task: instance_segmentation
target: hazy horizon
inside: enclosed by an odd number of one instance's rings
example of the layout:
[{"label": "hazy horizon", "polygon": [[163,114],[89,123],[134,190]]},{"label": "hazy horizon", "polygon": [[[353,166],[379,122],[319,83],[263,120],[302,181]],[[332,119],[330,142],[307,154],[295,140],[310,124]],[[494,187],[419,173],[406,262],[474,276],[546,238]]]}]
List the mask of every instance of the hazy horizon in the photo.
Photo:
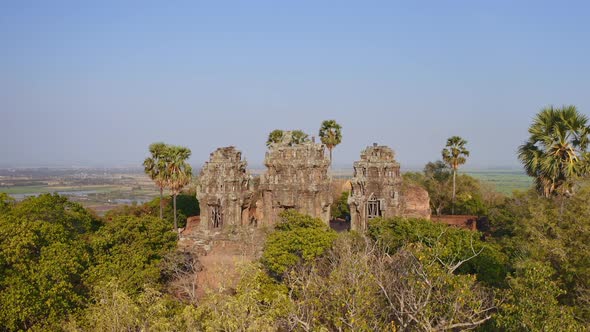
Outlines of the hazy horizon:
[{"label": "hazy horizon", "polygon": [[[62,169],[77,169],[81,170],[85,169],[98,170],[96,169],[115,170],[119,169],[124,170],[136,169],[139,173],[143,171],[143,166],[140,164],[127,164],[111,165],[98,163],[94,164],[83,164],[79,163],[67,164],[52,163],[38,164],[12,164],[6,163],[0,165],[0,170],[4,170],[19,169],[23,170],[28,169],[53,169],[57,170]],[[467,172],[493,170],[504,171],[502,170],[513,171],[520,171],[524,174],[524,168],[520,165],[475,166],[463,166],[460,171]],[[341,171],[353,171],[353,163],[349,164],[334,164],[331,169],[336,172]],[[425,165],[401,165],[401,172],[412,171],[418,171],[423,170]],[[250,170],[263,171],[267,168],[262,164],[254,164],[248,163],[247,168]],[[199,171],[204,162],[190,162],[193,168],[193,172]]]},{"label": "hazy horizon", "polygon": [[343,142],[334,151],[335,168],[351,167],[361,150],[375,142],[392,147],[403,169],[418,169],[427,162],[437,160],[448,136],[458,135],[466,139],[471,153],[465,169],[519,168],[515,150],[527,138],[527,129],[534,115],[544,106],[576,105],[582,114],[590,114],[590,65],[589,60],[590,5],[584,2],[498,1],[486,4],[463,1],[406,3],[284,2],[259,1],[236,3],[222,1],[211,3],[179,2],[175,6],[111,2],[85,3],[59,1],[42,3],[0,3],[0,159],[0,167],[141,166],[149,144],[158,141],[190,147],[193,153],[190,163],[201,166],[216,147],[235,145],[254,169],[262,165],[267,134],[274,129],[301,129],[315,137],[322,120],[335,119],[343,126]]}]

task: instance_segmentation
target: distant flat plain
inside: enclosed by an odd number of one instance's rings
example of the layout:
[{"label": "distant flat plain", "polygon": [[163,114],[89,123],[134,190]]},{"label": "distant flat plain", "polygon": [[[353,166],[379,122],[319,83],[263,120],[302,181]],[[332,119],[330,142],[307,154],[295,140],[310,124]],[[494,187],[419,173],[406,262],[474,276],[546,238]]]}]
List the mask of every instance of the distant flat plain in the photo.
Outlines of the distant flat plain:
[{"label": "distant flat plain", "polygon": [[96,211],[99,215],[119,205],[146,202],[158,196],[158,191],[151,180],[139,169],[135,170],[105,169],[70,169],[29,168],[25,169],[0,169],[0,193],[6,193],[17,200],[21,200],[27,197],[48,193],[57,193]]},{"label": "distant flat plain", "polygon": [[508,169],[498,169],[496,170],[465,170],[464,173],[480,180],[491,184],[495,187],[497,191],[510,196],[514,191],[525,191],[531,188],[533,183],[531,178],[525,174],[522,170]]},{"label": "distant flat plain", "polygon": [[[515,191],[525,191],[531,188],[532,183],[532,179],[524,173],[523,169],[513,168],[499,168],[497,169],[460,169],[458,174],[467,174],[479,180],[491,184],[497,191],[509,196]],[[334,176],[342,178],[352,176],[352,170],[348,169],[336,169],[332,171]],[[421,169],[409,169],[401,171],[416,172],[421,172]]]}]

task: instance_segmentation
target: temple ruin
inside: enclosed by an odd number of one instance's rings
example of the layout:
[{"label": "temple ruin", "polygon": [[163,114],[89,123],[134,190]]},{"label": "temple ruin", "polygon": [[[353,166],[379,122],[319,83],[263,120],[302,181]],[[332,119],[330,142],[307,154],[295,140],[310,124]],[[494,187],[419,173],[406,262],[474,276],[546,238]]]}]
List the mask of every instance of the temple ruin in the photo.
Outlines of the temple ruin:
[{"label": "temple ruin", "polygon": [[[330,215],[330,207],[332,203],[330,180],[328,173],[330,162],[326,154],[324,145],[309,141],[299,144],[292,144],[288,138],[281,142],[271,144],[265,158],[266,173],[261,177],[259,189],[262,195],[263,219],[265,224],[271,225],[275,223],[280,212],[287,209],[294,209],[302,213],[319,218],[329,225]],[[287,131],[286,137],[290,136]]]},{"label": "temple ruin", "polygon": [[350,207],[351,219],[351,230],[366,231],[368,220],[378,217],[391,217],[395,216],[422,217],[428,218],[430,214],[428,194],[424,189],[409,185],[404,185],[400,173],[400,165],[395,159],[395,155],[392,149],[386,146],[380,146],[375,143],[361,152],[361,160],[354,162],[354,171],[351,183],[351,191],[348,202]]},{"label": "temple ruin", "polygon": [[247,225],[250,221],[249,207],[254,190],[251,176],[246,169],[247,163],[241,156],[241,152],[232,146],[220,148],[210,154],[210,159],[203,167],[200,173],[197,194],[201,211],[201,224],[202,228],[214,229],[229,225]]},{"label": "temple ruin", "polygon": [[[296,143],[291,140],[290,132],[286,132],[282,141],[270,144],[265,157],[266,172],[256,179],[252,177],[246,169],[247,164],[236,147],[226,147],[215,150],[203,167],[200,174],[197,195],[201,207],[200,228],[204,230],[220,229],[232,225],[273,225],[277,222],[279,213],[290,208],[308,215],[319,218],[328,225],[330,221],[330,209],[333,199],[331,188],[331,180],[328,172],[330,164],[324,145],[308,140]],[[401,216],[430,218],[430,213],[428,193],[419,186],[403,183],[399,165],[391,148],[375,144],[362,151],[360,160],[354,163],[354,173],[351,183],[351,193],[348,200],[351,214],[351,229],[361,231],[366,229],[368,220],[378,217],[386,217]]]},{"label": "temple ruin", "polygon": [[[266,171],[258,177],[251,176],[241,152],[232,146],[220,148],[211,153],[209,159],[202,168],[197,183],[197,196],[200,206],[201,216],[190,218],[179,240],[179,245],[183,250],[197,255],[201,270],[197,273],[197,283],[205,287],[197,287],[197,296],[205,296],[203,289],[224,287],[239,280],[238,266],[243,262],[253,261],[261,257],[267,232],[264,228],[238,226],[273,226],[278,220],[278,216],[283,210],[292,209],[320,219],[330,226],[330,210],[335,190],[329,172],[330,162],[324,145],[299,137],[297,142],[289,132],[285,132],[280,141],[270,144],[264,160]],[[349,202],[352,218],[352,229],[365,230],[369,219],[378,216],[430,216],[428,193],[423,189],[403,182],[400,176],[400,165],[395,161],[393,150],[384,146],[372,146],[363,151],[360,160],[354,164],[354,178],[342,189],[351,191]],[[344,222],[341,230],[350,229],[350,220],[339,219],[338,223]]]}]

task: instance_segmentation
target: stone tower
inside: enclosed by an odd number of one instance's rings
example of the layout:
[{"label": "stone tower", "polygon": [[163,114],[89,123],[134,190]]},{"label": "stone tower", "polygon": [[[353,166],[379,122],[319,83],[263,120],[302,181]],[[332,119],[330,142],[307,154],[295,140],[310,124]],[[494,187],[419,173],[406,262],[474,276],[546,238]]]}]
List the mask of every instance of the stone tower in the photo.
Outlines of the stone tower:
[{"label": "stone tower", "polygon": [[393,150],[386,146],[378,146],[375,142],[372,147],[368,147],[361,152],[361,160],[354,162],[354,169],[353,178],[351,181],[352,190],[349,198],[349,202],[351,217],[351,228],[354,230],[363,231],[366,229],[368,220],[376,217],[390,217],[400,214],[400,196],[402,181],[400,174],[400,164],[395,160]]},{"label": "stone tower", "polygon": [[201,227],[209,229],[222,228],[229,225],[246,225],[250,222],[248,210],[253,191],[252,184],[252,178],[246,169],[247,162],[241,158],[241,153],[234,146],[219,148],[210,154],[210,159],[203,167],[200,173],[197,194],[201,211]]},{"label": "stone tower", "polygon": [[380,146],[375,143],[361,152],[361,160],[355,162],[353,178],[351,182],[351,193],[348,200],[351,216],[351,230],[364,231],[367,227],[368,220],[378,217],[388,218],[396,216],[426,218],[430,218],[429,196],[427,191],[418,185],[403,182],[400,172],[400,165],[395,159],[395,155],[392,149],[386,146]]},{"label": "stone tower", "polygon": [[[330,162],[325,152],[325,147],[321,144],[309,141],[299,144],[292,144],[288,139],[282,142],[271,144],[265,156],[265,164],[267,171],[261,178],[259,189],[262,195],[263,223],[271,226],[277,221],[279,212],[288,209],[294,209],[305,214],[322,219],[325,223],[329,225],[330,213],[330,207],[332,203],[330,180],[328,173]],[[290,137],[290,133],[285,131],[285,137]]]}]

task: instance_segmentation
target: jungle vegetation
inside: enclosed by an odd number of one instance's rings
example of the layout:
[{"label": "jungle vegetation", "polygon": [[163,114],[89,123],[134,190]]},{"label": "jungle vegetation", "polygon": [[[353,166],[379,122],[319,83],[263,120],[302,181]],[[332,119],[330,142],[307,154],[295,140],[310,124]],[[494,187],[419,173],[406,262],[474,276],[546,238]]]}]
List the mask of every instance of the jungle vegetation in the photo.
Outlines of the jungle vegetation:
[{"label": "jungle vegetation", "polygon": [[[6,194],[0,194],[0,331],[428,331],[585,331],[590,323],[590,181],[588,177],[588,122],[574,108],[543,109],[530,127],[531,138],[519,149],[519,156],[530,175],[536,178],[536,187],[506,197],[468,175],[457,174],[448,160],[428,163],[422,172],[404,174],[405,180],[422,185],[430,194],[433,214],[454,213],[487,216],[488,224],[476,231],[455,228],[424,219],[400,218],[372,219],[366,233],[350,232],[336,233],[318,219],[288,209],[267,236],[259,259],[241,266],[239,281],[229,289],[212,290],[200,298],[195,295],[198,258],[179,250],[175,220],[199,213],[195,195],[176,192],[148,203],[113,210],[103,218],[62,196],[46,194],[17,202]],[[346,215],[344,193],[333,211]],[[160,162],[155,159],[145,166],[156,182],[159,173],[150,171]],[[186,160],[186,150],[174,160]]]}]

